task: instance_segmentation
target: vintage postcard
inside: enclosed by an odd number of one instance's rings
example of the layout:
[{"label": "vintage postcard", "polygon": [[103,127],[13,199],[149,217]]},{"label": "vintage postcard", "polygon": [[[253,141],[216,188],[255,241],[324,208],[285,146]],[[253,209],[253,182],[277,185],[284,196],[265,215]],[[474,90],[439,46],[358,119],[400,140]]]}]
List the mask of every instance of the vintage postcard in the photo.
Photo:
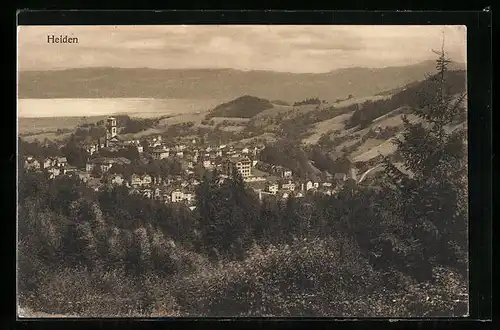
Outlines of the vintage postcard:
[{"label": "vintage postcard", "polygon": [[198,25],[110,26],[18,26],[18,150],[17,301],[19,317],[392,317],[468,316],[468,242],[466,26]]}]

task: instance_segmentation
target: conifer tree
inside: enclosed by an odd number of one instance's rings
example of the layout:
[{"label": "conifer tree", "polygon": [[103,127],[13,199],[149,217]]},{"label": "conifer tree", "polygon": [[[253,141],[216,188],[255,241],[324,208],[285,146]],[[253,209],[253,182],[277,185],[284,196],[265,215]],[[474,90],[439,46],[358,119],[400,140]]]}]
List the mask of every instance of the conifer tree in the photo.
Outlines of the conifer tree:
[{"label": "conifer tree", "polygon": [[413,122],[403,115],[404,127],[401,137],[394,140],[402,160],[402,166],[396,166],[388,158],[384,160],[387,178],[385,190],[386,208],[382,213],[394,229],[392,234],[387,235],[386,240],[391,242],[393,249],[407,263],[419,269],[412,268],[412,273],[426,274],[429,279],[433,263],[440,263],[466,271],[467,231],[467,160],[465,144],[466,128],[455,124],[457,118],[464,118],[464,101],[467,94],[453,95],[450,91],[450,85],[447,81],[448,69],[451,61],[447,58],[443,48],[437,53],[436,67],[437,73],[428,77],[429,86],[418,95],[420,107],[413,109],[413,114],[421,120]]},{"label": "conifer tree", "polygon": [[221,202],[219,194],[219,177],[218,172],[214,171],[205,173],[201,182],[196,189],[196,209],[198,212],[199,217],[198,221],[199,229],[201,236],[201,246],[206,252],[215,247],[217,250],[220,241],[220,237],[218,234],[219,229],[217,225],[218,221],[218,214],[220,210],[219,204]]}]

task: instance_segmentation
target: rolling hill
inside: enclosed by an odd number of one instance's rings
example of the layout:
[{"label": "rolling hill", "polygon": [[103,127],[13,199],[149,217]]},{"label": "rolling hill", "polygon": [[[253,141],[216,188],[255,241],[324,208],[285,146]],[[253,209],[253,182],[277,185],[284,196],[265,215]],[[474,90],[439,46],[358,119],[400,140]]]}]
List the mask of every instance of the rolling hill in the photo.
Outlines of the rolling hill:
[{"label": "rolling hill", "polygon": [[221,104],[210,111],[206,118],[219,117],[227,117],[246,118],[250,118],[265,110],[272,108],[273,104],[267,100],[258,98],[253,96],[246,95],[225,103]]},{"label": "rolling hill", "polygon": [[[404,124],[402,117],[403,113],[410,122],[419,122],[420,118],[411,113],[411,108],[421,108],[419,96],[423,92],[428,92],[432,94],[433,84],[428,80],[418,81],[394,90],[394,95],[358,102],[355,111],[343,112],[332,117],[310,124],[302,139],[302,143],[307,146],[321,145],[322,150],[332,155],[344,155],[354,163],[360,163],[367,162],[381,155],[386,156],[394,153],[396,149],[391,139],[399,135]],[[447,72],[447,81],[450,92],[456,95],[466,91],[466,72],[461,70]],[[458,122],[448,128],[453,129],[466,125],[464,118],[457,118]],[[303,116],[307,119],[312,119],[308,113]]]},{"label": "rolling hill", "polygon": [[[342,99],[351,94],[356,97],[369,96],[381,92],[394,89],[414,81],[425,79],[426,74],[435,72],[435,65],[433,61],[426,61],[415,65],[374,69],[368,68],[353,68],[341,69],[325,73],[291,73],[264,71],[243,71],[231,69],[167,69],[163,70],[144,68],[127,69],[123,68],[86,68],[46,71],[19,71],[18,98],[158,98],[167,99],[171,98],[182,99],[217,99],[223,102],[244,95],[252,95],[270,100],[281,100],[291,103],[312,97],[333,101],[338,98]],[[463,68],[464,64],[454,64],[455,67]]]},{"label": "rolling hill", "polygon": [[[361,166],[377,161],[379,156],[394,154],[395,148],[390,140],[400,134],[403,123],[401,115],[405,113],[410,121],[420,120],[413,115],[408,114],[411,109],[420,107],[419,99],[422,92],[431,91],[436,87],[428,80],[421,80],[411,82],[383,93],[378,92],[364,97],[358,96],[338,102],[326,102],[316,105],[292,105],[278,104],[256,96],[250,96],[246,93],[228,102],[222,103],[211,110],[173,115],[162,119],[153,127],[135,134],[132,138],[141,138],[148,135],[167,133],[176,138],[182,135],[193,136],[200,134],[211,136],[220,141],[228,140],[228,144],[238,141],[242,143],[256,142],[279,146],[284,143],[288,146],[287,152],[278,159],[283,166],[292,164],[295,170],[317,177],[319,172],[324,172],[328,157],[335,159],[344,157]],[[466,90],[466,71],[456,70],[448,73],[447,79],[451,93],[457,94]],[[48,121],[42,126],[46,129],[26,138],[42,138],[41,134],[54,134],[54,124]],[[22,122],[23,131],[32,131],[36,127],[41,128],[43,123],[34,120]],[[271,158],[287,148],[273,148],[267,157]],[[455,125],[465,125],[463,119]],[[68,128],[78,123],[70,122]],[[56,138],[48,135],[49,139]]]}]

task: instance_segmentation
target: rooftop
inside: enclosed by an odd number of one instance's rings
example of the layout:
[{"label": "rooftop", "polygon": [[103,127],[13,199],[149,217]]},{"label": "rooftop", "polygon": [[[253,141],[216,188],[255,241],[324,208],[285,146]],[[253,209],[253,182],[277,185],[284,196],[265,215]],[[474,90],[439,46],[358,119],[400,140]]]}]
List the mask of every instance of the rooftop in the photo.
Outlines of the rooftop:
[{"label": "rooftop", "polygon": [[100,157],[98,158],[97,158],[89,160],[89,163],[100,164],[130,164],[131,162],[130,160],[124,157],[111,158],[107,157]]},{"label": "rooftop", "polygon": [[229,161],[234,163],[241,162],[251,162],[251,160],[247,157],[232,157],[228,158]]},{"label": "rooftop", "polygon": [[255,181],[253,182],[246,182],[246,185],[256,190],[261,190],[265,189],[267,183],[265,182],[267,181]]},{"label": "rooftop", "polygon": [[166,152],[170,150],[164,147],[156,147],[152,149],[151,148],[151,152]]}]

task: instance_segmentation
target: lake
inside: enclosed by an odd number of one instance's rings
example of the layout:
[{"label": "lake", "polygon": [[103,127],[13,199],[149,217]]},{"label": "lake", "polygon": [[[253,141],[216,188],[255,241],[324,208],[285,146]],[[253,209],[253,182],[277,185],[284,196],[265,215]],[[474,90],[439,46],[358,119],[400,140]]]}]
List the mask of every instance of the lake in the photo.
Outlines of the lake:
[{"label": "lake", "polygon": [[104,116],[120,114],[126,114],[130,116],[143,117],[158,117],[164,115],[171,115],[191,113],[195,113],[201,111],[208,111],[225,100],[207,99],[164,99],[142,98],[100,98],[98,99],[18,99],[18,117],[29,118],[52,117],[61,117]]}]

